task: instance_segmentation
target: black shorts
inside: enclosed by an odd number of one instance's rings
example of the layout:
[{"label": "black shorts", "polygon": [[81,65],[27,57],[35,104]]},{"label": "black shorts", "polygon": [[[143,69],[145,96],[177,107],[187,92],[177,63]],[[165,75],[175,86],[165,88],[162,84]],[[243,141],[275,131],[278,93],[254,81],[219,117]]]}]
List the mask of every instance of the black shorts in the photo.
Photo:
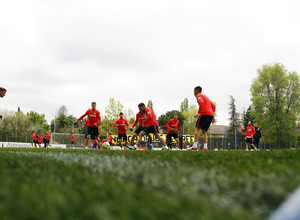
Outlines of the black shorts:
[{"label": "black shorts", "polygon": [[172,136],[175,140],[176,139],[178,138],[178,134],[177,133],[169,134],[169,132],[166,136],[166,140],[172,140]]},{"label": "black shorts", "polygon": [[99,132],[98,127],[88,127],[88,135],[91,135],[91,139],[93,139],[93,140],[99,136]]},{"label": "black shorts", "polygon": [[210,115],[200,115],[198,118],[196,123],[196,127],[201,129],[202,130],[207,131],[209,128],[212,121],[214,117]]},{"label": "black shorts", "polygon": [[74,142],[71,142],[71,144],[74,144]]},{"label": "black shorts", "polygon": [[250,136],[250,138],[247,137],[245,141],[247,143],[248,143],[252,144],[253,140]]},{"label": "black shorts", "polygon": [[146,128],[144,127],[139,126],[134,132],[134,133],[138,134]]},{"label": "black shorts", "polygon": [[122,134],[118,133],[118,138],[119,140],[122,139],[120,140],[124,139],[122,140],[127,141],[127,135],[126,134]]},{"label": "black shorts", "polygon": [[113,143],[111,142],[109,142],[110,146],[113,146]]},{"label": "black shorts", "polygon": [[50,143],[50,141],[49,140],[45,140],[44,143]]},{"label": "black shorts", "polygon": [[154,125],[147,127],[143,129],[143,132],[147,133],[145,134],[153,133],[154,134],[159,133],[158,126]]},{"label": "black shorts", "polygon": [[39,141],[35,140],[34,140],[33,143],[37,143],[38,145]]}]

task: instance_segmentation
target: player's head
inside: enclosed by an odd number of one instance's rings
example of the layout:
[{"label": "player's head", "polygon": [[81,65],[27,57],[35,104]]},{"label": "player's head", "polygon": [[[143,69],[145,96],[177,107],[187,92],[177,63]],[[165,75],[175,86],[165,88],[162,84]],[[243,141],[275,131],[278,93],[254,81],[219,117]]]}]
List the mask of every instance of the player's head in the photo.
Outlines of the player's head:
[{"label": "player's head", "polygon": [[178,113],[176,111],[174,114],[174,117],[177,121],[178,117]]},{"label": "player's head", "polygon": [[108,134],[111,135],[111,133]]},{"label": "player's head", "polygon": [[252,123],[251,122],[250,120],[248,123],[248,124],[250,127]]},{"label": "player's head", "polygon": [[7,91],[5,88],[1,87],[0,88],[0,96],[2,99],[5,95]]},{"label": "player's head", "polygon": [[72,131],[71,134],[73,134]]},{"label": "player's head", "polygon": [[254,125],[256,126],[254,127],[258,127],[258,123],[256,121]]},{"label": "player's head", "polygon": [[146,107],[144,103],[140,103],[138,106],[140,112],[145,112]]},{"label": "player's head", "polygon": [[92,102],[91,105],[93,110],[94,109],[96,108],[96,102]]},{"label": "player's head", "polygon": [[124,115],[121,111],[119,115],[122,120],[124,116]]},{"label": "player's head", "polygon": [[202,87],[198,86],[194,88],[194,94],[196,97],[197,94],[202,93]]}]

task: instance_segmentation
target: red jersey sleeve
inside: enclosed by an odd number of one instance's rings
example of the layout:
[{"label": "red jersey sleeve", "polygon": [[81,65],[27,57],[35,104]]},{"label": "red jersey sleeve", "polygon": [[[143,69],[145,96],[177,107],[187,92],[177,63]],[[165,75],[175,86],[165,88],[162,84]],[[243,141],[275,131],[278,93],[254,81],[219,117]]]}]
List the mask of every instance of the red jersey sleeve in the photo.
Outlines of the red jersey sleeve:
[{"label": "red jersey sleeve", "polygon": [[88,115],[88,111],[87,110],[85,114],[84,114],[79,118],[76,120],[78,121],[82,119],[87,115]]},{"label": "red jersey sleeve", "polygon": [[117,119],[113,125],[113,127],[116,127],[119,119],[118,120]]},{"label": "red jersey sleeve", "polygon": [[167,130],[171,130],[172,129],[171,124],[171,120],[169,120],[167,124],[166,123],[166,127],[169,129]]}]

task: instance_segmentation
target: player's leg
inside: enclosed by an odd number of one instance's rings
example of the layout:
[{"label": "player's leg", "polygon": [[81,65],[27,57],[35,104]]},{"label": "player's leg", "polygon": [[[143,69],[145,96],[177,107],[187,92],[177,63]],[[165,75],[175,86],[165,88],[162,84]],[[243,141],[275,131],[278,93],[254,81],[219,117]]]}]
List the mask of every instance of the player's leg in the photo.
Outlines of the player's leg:
[{"label": "player's leg", "polygon": [[207,131],[205,130],[201,130],[202,132],[204,145],[203,148],[203,150],[207,151],[208,150],[207,146],[208,138]]},{"label": "player's leg", "polygon": [[168,147],[171,148],[172,142],[172,135],[171,134],[167,134],[166,137],[166,142]]},{"label": "player's leg", "polygon": [[179,138],[177,138],[175,139],[176,143],[176,149],[180,148],[179,147]]},{"label": "player's leg", "polygon": [[138,134],[136,133],[135,132],[132,136],[130,141],[129,146],[133,146],[134,141]]},{"label": "player's leg", "polygon": [[142,137],[147,133],[143,131],[141,131],[138,136],[138,138],[136,144],[134,145],[134,149],[137,149],[137,145],[138,147],[141,141],[142,141]]}]

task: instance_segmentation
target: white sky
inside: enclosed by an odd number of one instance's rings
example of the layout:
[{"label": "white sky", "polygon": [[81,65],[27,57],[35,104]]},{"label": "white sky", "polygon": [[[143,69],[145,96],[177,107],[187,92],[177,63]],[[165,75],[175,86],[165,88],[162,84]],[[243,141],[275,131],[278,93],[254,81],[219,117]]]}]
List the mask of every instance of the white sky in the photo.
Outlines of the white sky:
[{"label": "white sky", "polygon": [[172,1],[156,0],[149,1],[135,0],[87,0],[83,1],[75,0],[12,0],[0,2],[0,63],[1,85],[8,90],[7,96],[0,101],[0,108],[16,110],[19,105],[24,113],[31,110],[45,114],[49,122],[61,105],[66,105],[69,113],[79,118],[89,107],[92,101],[97,101],[97,107],[103,116],[110,97],[120,101],[126,109],[130,107],[136,114],[138,103],[152,99],[157,117],[171,110],[179,110],[183,98],[189,98],[189,104],[197,104],[192,89],[198,85],[202,86],[204,94],[217,103],[218,124],[227,124],[229,95],[235,97],[237,108],[240,113],[250,105],[250,86],[258,68],[267,63],[281,62],[290,70],[299,72],[300,68],[300,0],[254,0],[250,1],[234,0],[198,0]]}]

